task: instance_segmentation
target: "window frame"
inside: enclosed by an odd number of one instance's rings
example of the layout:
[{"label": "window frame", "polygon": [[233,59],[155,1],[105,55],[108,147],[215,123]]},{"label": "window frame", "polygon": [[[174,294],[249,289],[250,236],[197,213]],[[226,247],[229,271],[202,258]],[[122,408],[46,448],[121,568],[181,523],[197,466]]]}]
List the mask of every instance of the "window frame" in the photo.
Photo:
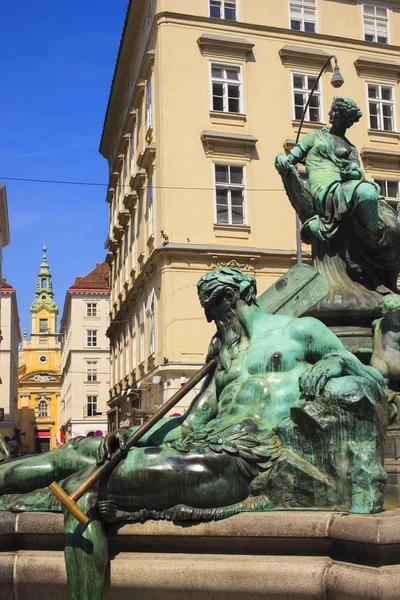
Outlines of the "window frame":
[{"label": "window frame", "polygon": [[[86,397],[86,417],[93,417],[97,416],[98,400],[98,395],[91,394],[87,394]],[[91,406],[91,414],[89,414],[89,406]],[[89,399],[93,399],[90,401],[89,403]],[[94,401],[92,400],[95,399]]]},{"label": "window frame", "polygon": [[[48,400],[42,397],[37,402],[35,408],[35,418],[46,418],[50,417],[50,405]],[[46,414],[40,414],[40,412],[39,407],[43,407],[45,404],[46,408]]]},{"label": "window frame", "polygon": [[[361,4],[361,16],[362,22],[363,40],[372,44],[378,44],[389,45],[391,44],[390,37],[390,7],[381,5],[373,4],[369,2],[365,2]],[[365,39],[365,32],[366,34],[364,18],[372,18],[369,16],[364,14],[364,8],[366,5],[375,9],[378,8],[382,8],[386,9],[387,13],[387,42],[379,42],[377,38],[377,28],[376,24],[380,19],[376,15],[373,17],[374,23],[374,32],[376,40],[371,41]]]},{"label": "window frame", "polygon": [[[306,33],[319,33],[318,20],[318,0],[315,0],[315,7],[314,11],[315,15],[315,22],[314,20],[315,27],[314,32],[309,32],[305,31],[304,26],[304,13],[302,10],[302,22],[300,30],[292,29],[291,24],[292,19],[291,18],[291,8],[292,6],[303,9],[308,7],[306,7],[302,4],[301,0],[288,0],[288,26],[291,31],[300,31]],[[308,8],[312,9],[312,7]]]},{"label": "window frame", "polygon": [[136,326],[136,316],[135,312],[132,316],[131,323],[131,346],[132,350],[131,355],[131,371],[133,371],[137,366],[137,353]]},{"label": "window frame", "polygon": [[[370,131],[388,133],[393,132],[397,132],[397,118],[396,103],[395,86],[390,83],[381,83],[374,81],[365,81],[366,89],[366,98],[368,113],[368,128]],[[374,101],[374,99],[369,97],[369,86],[371,85],[380,87],[387,87],[392,89],[392,101],[387,101],[379,99],[375,99],[382,107],[382,104],[388,104],[392,103],[393,107],[393,129],[388,130],[381,128],[372,128],[371,125],[370,100]],[[379,118],[382,119],[383,118],[381,110],[380,111]]]},{"label": "window frame", "polygon": [[149,173],[147,185],[147,221],[148,239],[154,234],[154,187],[153,183],[154,171]]},{"label": "window frame", "polygon": [[[220,226],[243,227],[248,227],[248,217],[247,196],[246,187],[247,189],[246,178],[246,165],[242,163],[238,163],[221,161],[213,161],[212,166],[213,177],[214,197],[214,225]],[[228,197],[228,223],[223,223],[218,221],[217,200],[217,186],[222,187],[235,188],[239,188],[243,190],[243,223],[232,224],[232,205]],[[243,182],[241,185],[228,183],[226,187],[216,181],[216,166],[239,167],[243,169]]]},{"label": "window frame", "polygon": [[155,353],[156,341],[156,336],[155,331],[156,327],[155,322],[155,292],[153,288],[148,297],[146,311],[149,324],[149,354],[150,356]]},{"label": "window frame", "polygon": [[[86,317],[97,317],[97,307],[98,303],[96,302],[91,302],[86,302]],[[94,307],[94,314],[89,314],[90,310],[92,312],[93,310]]]},{"label": "window frame", "polygon": [[96,383],[99,381],[98,378],[98,369],[97,371],[98,360],[94,360],[88,359],[85,361],[86,371],[86,382],[89,383]]},{"label": "window frame", "polygon": [[145,361],[146,357],[146,350],[145,327],[145,317],[146,309],[144,301],[139,310],[138,318],[139,330],[139,364],[141,364]]},{"label": "window frame", "polygon": [[391,179],[383,178],[378,176],[373,178],[373,180],[376,184],[379,181],[384,182],[386,190],[387,192],[387,183],[393,183],[397,184],[397,197],[393,197],[384,195],[385,200],[396,210],[398,217],[399,222],[400,220],[400,179]]},{"label": "window frame", "polygon": [[224,15],[224,16],[216,17],[212,17],[211,14],[211,0],[208,0],[208,16],[209,18],[213,18],[221,20],[225,20],[229,22],[237,22],[240,20],[239,17],[239,0],[234,0],[236,12],[234,20],[228,19],[225,18],[225,6],[225,2],[227,1],[233,4],[233,0],[217,0],[221,2],[221,15]]},{"label": "window frame", "polygon": [[[308,97],[311,90],[302,90],[294,87],[294,76],[309,77],[313,77],[317,78],[318,74],[310,72],[290,71],[291,98],[292,104],[292,121],[300,121],[301,119],[296,118],[295,109],[295,99],[294,95],[296,89],[300,94],[300,92],[304,93],[309,92],[304,105],[303,109],[308,100]],[[319,124],[323,124],[324,107],[323,102],[323,91],[322,84],[320,79],[318,83],[319,89],[315,90],[314,94],[319,96],[319,121],[312,121],[307,118],[307,112],[304,118],[304,123]],[[310,105],[307,109],[308,115],[309,117]]]},{"label": "window frame", "polygon": [[[98,346],[98,329],[86,329],[86,347],[97,348]],[[92,335],[90,336],[91,338],[95,338],[95,344],[91,343],[89,344],[89,333],[90,331]],[[94,332],[94,337],[93,335]]]},{"label": "window frame", "polygon": [[147,129],[153,126],[153,107],[152,84],[152,74],[150,74],[147,80],[146,87],[146,125]]},{"label": "window frame", "polygon": [[[49,332],[49,327],[48,318],[39,318],[39,333],[44,334]],[[45,324],[45,328],[43,330],[42,326],[43,322]]]},{"label": "window frame", "polygon": [[[209,60],[209,70],[210,92],[210,111],[215,112],[219,114],[234,115],[244,115],[244,90],[243,69],[243,65],[240,63],[225,61]],[[213,65],[217,66],[222,67],[234,68],[239,70],[239,112],[235,112],[227,110],[220,110],[214,109],[213,102],[213,80],[212,69]],[[225,89],[224,91],[223,102],[225,102],[228,97],[225,93]],[[222,80],[223,85],[228,85],[228,80]],[[220,83],[219,79],[214,81]]]}]

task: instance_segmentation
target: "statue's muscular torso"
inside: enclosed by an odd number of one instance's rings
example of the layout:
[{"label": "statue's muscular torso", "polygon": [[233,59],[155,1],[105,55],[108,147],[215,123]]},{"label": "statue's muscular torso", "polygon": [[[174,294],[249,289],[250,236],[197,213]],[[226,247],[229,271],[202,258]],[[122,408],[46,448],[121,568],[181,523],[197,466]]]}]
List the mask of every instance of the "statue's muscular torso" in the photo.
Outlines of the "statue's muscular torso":
[{"label": "statue's muscular torso", "polygon": [[297,334],[301,320],[283,316],[271,318],[271,329],[265,329],[265,323],[262,332],[240,342],[237,355],[232,361],[228,368],[219,367],[215,375],[217,399],[217,416],[209,422],[210,427],[218,426],[228,420],[232,422],[242,422],[246,419],[251,419],[262,429],[272,429],[284,418],[289,416],[291,407],[299,397],[298,379],[311,364],[306,359],[306,351]]}]

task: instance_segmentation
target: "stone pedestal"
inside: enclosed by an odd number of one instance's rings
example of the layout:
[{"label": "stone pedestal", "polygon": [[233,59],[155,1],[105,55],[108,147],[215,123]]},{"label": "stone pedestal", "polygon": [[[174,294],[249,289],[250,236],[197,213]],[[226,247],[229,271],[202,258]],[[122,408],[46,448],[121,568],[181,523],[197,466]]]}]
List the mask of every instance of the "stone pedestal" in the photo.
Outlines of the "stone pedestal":
[{"label": "stone pedestal", "polygon": [[[333,600],[368,599],[398,600],[399,596],[400,566],[400,510],[392,510],[376,515],[353,515],[342,513],[303,511],[241,514],[223,521],[199,524],[159,522],[148,522],[144,524],[118,524],[109,526],[108,533],[111,561],[103,600],[242,600],[298,600],[327,599]],[[63,516],[44,513],[0,513],[0,596],[2,600],[69,600],[63,554]]]}]

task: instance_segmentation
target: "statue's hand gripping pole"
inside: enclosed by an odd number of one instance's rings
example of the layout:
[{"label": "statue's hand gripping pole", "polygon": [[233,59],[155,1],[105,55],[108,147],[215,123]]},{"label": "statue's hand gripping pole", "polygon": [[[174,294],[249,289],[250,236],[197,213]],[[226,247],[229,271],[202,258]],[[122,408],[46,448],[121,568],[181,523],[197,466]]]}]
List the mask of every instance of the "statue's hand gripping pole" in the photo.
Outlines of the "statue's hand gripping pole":
[{"label": "statue's hand gripping pole", "polygon": [[77,519],[80,524],[85,525],[89,520],[88,516],[78,506],[77,502],[102,476],[111,472],[124,456],[142,437],[146,433],[164,416],[199,382],[207,375],[211,373],[216,367],[217,360],[213,359],[207,363],[181,388],[151,417],[141,426],[137,429],[127,441],[126,446],[124,450],[118,449],[113,452],[110,459],[100,466],[69,495],[55,482],[51,483],[48,487],[53,494],[58,498],[63,506]]}]

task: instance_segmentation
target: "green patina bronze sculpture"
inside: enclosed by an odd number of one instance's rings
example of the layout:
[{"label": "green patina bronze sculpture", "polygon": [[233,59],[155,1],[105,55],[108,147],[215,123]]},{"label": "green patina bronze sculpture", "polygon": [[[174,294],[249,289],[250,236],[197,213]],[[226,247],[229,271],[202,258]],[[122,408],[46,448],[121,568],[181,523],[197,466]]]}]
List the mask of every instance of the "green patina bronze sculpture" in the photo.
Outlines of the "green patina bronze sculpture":
[{"label": "green patina bronze sculpture", "polygon": [[[347,352],[336,336],[318,320],[266,313],[257,303],[255,280],[238,269],[222,268],[204,275],[198,283],[199,297],[208,321],[215,321],[217,330],[210,345],[207,360],[216,359],[216,369],[206,377],[201,390],[183,417],[161,419],[126,455],[107,478],[101,479],[78,503],[90,520],[87,526],[80,526],[72,515],[65,511],[66,542],[65,551],[71,598],[76,600],[101,599],[107,555],[107,542],[103,523],[121,520],[143,521],[147,519],[200,520],[221,519],[240,512],[291,509],[331,509],[367,513],[379,512],[382,508],[386,475],[383,468],[383,444],[388,422],[387,390],[382,375]],[[69,494],[119,446],[123,448],[132,430],[117,430],[103,439],[79,438],[52,452],[0,464],[0,510],[26,511],[37,510],[61,511],[60,503],[46,487],[56,479]]]},{"label": "green patina bronze sculpture", "polygon": [[[302,240],[312,245],[313,257],[313,266],[329,280],[332,290],[320,305],[318,314],[326,323],[343,324],[356,321],[370,325],[371,321],[379,315],[379,306],[383,294],[397,291],[397,279],[400,268],[400,225],[395,211],[380,194],[378,185],[366,179],[361,167],[356,147],[346,138],[346,130],[361,118],[362,112],[353,100],[339,96],[334,98],[329,115],[331,126],[315,130],[306,135],[288,154],[277,154],[276,167],[281,175],[289,198],[302,222]],[[310,190],[306,189],[295,167],[299,163],[306,165]]]},{"label": "green patina bronze sculpture", "polygon": [[373,350],[370,364],[382,374],[389,389],[390,418],[390,422],[399,422],[400,395],[400,295],[396,294],[389,294],[384,297],[381,304],[381,308],[383,317],[373,322]]}]

